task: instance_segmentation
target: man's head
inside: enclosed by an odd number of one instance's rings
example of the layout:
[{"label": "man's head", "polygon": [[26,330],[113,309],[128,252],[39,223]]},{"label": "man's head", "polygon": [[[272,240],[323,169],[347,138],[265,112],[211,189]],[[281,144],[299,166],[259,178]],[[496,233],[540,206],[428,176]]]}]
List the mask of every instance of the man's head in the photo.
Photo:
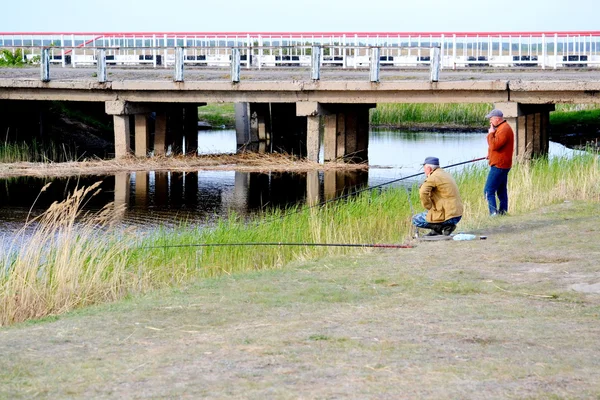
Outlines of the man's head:
[{"label": "man's head", "polygon": [[436,157],[426,157],[424,162],[423,164],[425,175],[428,177],[435,169],[439,168],[439,159]]},{"label": "man's head", "polygon": [[503,122],[503,114],[501,110],[497,109],[494,109],[488,113],[485,117],[485,118],[490,120],[490,122],[494,125],[498,125],[502,120]]}]

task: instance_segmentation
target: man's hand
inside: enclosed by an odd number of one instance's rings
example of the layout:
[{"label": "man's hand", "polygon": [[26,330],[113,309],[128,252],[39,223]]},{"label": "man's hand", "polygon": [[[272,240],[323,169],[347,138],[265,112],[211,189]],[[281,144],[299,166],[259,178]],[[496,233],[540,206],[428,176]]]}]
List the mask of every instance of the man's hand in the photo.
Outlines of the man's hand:
[{"label": "man's hand", "polygon": [[488,129],[488,133],[494,133],[496,131],[496,127],[491,123],[490,124],[490,128]]}]

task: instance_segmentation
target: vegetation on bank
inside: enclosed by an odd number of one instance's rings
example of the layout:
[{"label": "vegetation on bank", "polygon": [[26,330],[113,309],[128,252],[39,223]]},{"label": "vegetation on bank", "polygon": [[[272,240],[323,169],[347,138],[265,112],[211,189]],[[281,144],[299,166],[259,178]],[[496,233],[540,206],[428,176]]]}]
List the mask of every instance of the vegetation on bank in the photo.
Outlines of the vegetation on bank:
[{"label": "vegetation on bank", "polygon": [[[478,128],[485,129],[489,122],[484,117],[493,107],[493,103],[443,103],[437,104],[421,103],[389,104],[377,104],[377,107],[370,111],[370,125],[381,127],[409,127],[413,125],[431,127],[448,127]],[[581,124],[600,126],[600,106],[593,104],[556,104],[556,110],[550,114],[550,121],[552,125],[561,126],[570,126]],[[199,119],[207,122],[214,126],[234,126],[235,122],[234,108],[233,103],[212,103],[205,106],[199,107]]]},{"label": "vegetation on bank", "polygon": [[235,126],[235,118],[234,103],[211,103],[198,108],[198,117],[200,121],[204,121],[210,124],[211,126],[216,128],[224,126],[229,128]]},{"label": "vegetation on bank", "polygon": [[[200,243],[218,244],[260,242],[332,243],[401,243],[410,238],[411,203],[415,210],[421,210],[416,190],[397,188],[381,191],[367,191],[351,199],[312,208],[303,207],[292,212],[274,211],[248,222],[235,215],[220,221],[210,230],[183,226],[175,231],[163,231],[143,237],[111,228],[111,216],[120,211],[107,209],[96,215],[83,215],[79,207],[96,188],[92,187],[77,192],[63,203],[54,205],[41,217],[38,224],[25,227],[12,245],[5,244],[0,254],[0,323],[5,325],[29,319],[58,314],[91,304],[106,302],[168,286],[177,286],[197,279],[242,271],[281,268],[292,260],[317,258],[329,254],[340,254],[360,251],[352,248],[301,246],[233,246],[193,247]],[[600,168],[597,154],[585,153],[568,158],[541,159],[514,166],[509,178],[510,214],[520,214],[549,204],[571,200],[600,201]],[[477,228],[488,224],[487,207],[482,192],[487,172],[486,165],[473,165],[456,176],[465,205],[465,214],[458,231]]]},{"label": "vegetation on bank", "polygon": [[53,142],[43,144],[34,139],[30,142],[8,143],[10,142],[0,143],[0,163],[36,162],[73,162],[79,159],[76,148],[71,145],[63,143],[58,144]]}]

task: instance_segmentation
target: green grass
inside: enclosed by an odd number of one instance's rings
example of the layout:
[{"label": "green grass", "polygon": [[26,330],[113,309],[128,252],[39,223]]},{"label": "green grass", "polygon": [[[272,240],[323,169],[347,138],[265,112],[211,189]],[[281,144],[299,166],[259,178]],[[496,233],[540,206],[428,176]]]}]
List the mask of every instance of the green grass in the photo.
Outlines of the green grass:
[{"label": "green grass", "polygon": [[24,142],[18,143],[0,143],[0,163],[31,162],[63,162],[78,161],[77,151],[70,146],[63,143],[59,144],[52,142],[48,144],[41,144],[34,139],[29,143]]},{"label": "green grass", "polygon": [[407,104],[379,104],[375,109],[371,110],[370,117],[370,121],[371,125],[382,126],[404,126],[414,124],[448,125],[465,126],[473,127],[476,126],[486,126],[487,122],[485,118],[486,113],[493,108],[493,104],[431,104],[409,103]]},{"label": "green grass", "polygon": [[550,113],[550,123],[554,126],[574,125],[581,124],[587,125],[600,126],[600,109],[589,109],[571,110],[567,109],[563,111],[558,106],[556,111]]},{"label": "green grass", "polygon": [[199,120],[207,122],[214,127],[219,127],[224,125],[227,127],[231,127],[235,126],[235,120],[234,103],[211,103],[198,108],[198,116]]}]

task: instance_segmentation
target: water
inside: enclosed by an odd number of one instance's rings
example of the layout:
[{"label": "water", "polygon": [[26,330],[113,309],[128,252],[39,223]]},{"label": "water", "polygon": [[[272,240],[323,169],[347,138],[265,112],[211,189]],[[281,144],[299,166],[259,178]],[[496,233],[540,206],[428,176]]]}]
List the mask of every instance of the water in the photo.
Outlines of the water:
[{"label": "water", "polygon": [[[184,221],[195,224],[209,224],[217,218],[226,216],[232,211],[243,216],[268,208],[283,208],[313,199],[320,201],[331,199],[349,191],[377,185],[421,172],[421,164],[427,156],[438,156],[443,166],[486,156],[487,146],[484,133],[413,133],[390,131],[371,131],[369,147],[369,170],[356,172],[282,173],[253,173],[229,171],[171,172],[137,172],[105,176],[85,176],[65,178],[41,178],[23,177],[0,180],[0,235],[15,231],[31,216],[39,215],[53,202],[62,200],[77,187],[87,186],[101,180],[101,192],[89,200],[85,208],[96,210],[113,201],[125,207],[125,211],[119,216],[121,224],[150,230],[159,225],[176,226]],[[199,132],[200,154],[235,152],[235,130],[220,130]],[[550,143],[550,155],[568,155],[574,152],[556,143]],[[41,188],[49,181],[53,182],[45,192],[40,193]],[[459,171],[459,166],[451,171]]]}]

